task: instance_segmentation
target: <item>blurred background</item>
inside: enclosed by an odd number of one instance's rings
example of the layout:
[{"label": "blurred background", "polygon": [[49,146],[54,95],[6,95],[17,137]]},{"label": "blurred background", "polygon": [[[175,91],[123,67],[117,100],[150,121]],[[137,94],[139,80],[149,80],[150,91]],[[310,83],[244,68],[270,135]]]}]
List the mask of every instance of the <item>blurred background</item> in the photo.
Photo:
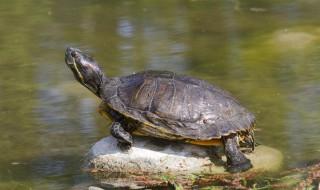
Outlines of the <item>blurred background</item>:
[{"label": "blurred background", "polygon": [[76,1],[48,0],[44,1],[0,0],[0,189],[68,189],[79,186],[83,183],[90,183],[90,178],[80,170],[86,153],[94,143],[108,134],[110,121],[105,120],[97,114],[98,99],[76,81],[64,62],[64,52],[66,47],[71,46],[79,48],[93,55],[108,76],[120,76],[146,69],[169,70],[207,80],[231,92],[241,103],[257,116],[257,128],[256,137],[259,143],[277,148],[285,154],[284,169],[303,165],[320,157],[320,9],[320,0],[259,0],[227,0],[223,1],[189,0],[173,0],[151,1],[142,0]]}]

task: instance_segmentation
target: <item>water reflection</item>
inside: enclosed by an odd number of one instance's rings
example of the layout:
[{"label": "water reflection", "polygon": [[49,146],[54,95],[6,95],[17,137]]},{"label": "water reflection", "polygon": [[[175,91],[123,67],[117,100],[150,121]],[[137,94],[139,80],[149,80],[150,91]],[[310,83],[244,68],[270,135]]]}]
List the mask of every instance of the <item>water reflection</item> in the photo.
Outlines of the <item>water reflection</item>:
[{"label": "water reflection", "polygon": [[134,27],[132,23],[127,19],[129,18],[119,18],[118,28],[118,32],[121,37],[126,38],[132,38],[134,34]]},{"label": "water reflection", "polygon": [[180,34],[185,34],[187,30],[186,21],[187,20],[180,15],[176,15],[176,23],[169,23],[173,28],[168,31],[166,28],[168,23],[161,23],[157,22],[157,18],[153,20],[156,22],[147,22],[141,21],[137,22],[130,21],[130,19],[126,17],[119,18],[117,29],[120,38],[119,47],[120,53],[121,51],[120,61],[123,66],[122,69],[122,73],[131,74],[140,70],[133,63],[140,61],[148,65],[144,65],[144,69],[172,70],[178,72],[184,72],[188,69],[186,53],[188,49],[187,45],[180,39],[171,39]]},{"label": "water reflection", "polygon": [[314,160],[318,159],[319,154],[320,150],[320,141],[315,141],[316,137],[320,132],[319,124],[320,122],[319,116],[320,112],[319,107],[320,107],[319,98],[320,88],[319,84],[315,84],[311,83],[300,86],[294,94],[289,97],[292,106],[290,112],[288,112],[287,120],[288,125],[286,130],[287,132],[289,148],[287,151],[295,162],[291,164],[295,166],[297,162],[303,163],[306,157],[310,160],[314,159]]}]

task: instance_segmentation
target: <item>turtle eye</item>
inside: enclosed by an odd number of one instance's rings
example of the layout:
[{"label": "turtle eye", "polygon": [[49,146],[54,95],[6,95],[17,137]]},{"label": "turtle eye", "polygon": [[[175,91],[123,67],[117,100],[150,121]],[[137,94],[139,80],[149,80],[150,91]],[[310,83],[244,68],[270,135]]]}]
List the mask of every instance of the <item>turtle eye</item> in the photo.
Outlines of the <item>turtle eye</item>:
[{"label": "turtle eye", "polygon": [[71,56],[74,58],[78,58],[79,57],[79,53],[75,51],[73,51],[72,53],[71,51]]},{"label": "turtle eye", "polygon": [[76,52],[74,51],[72,51],[71,54],[72,57],[75,57],[76,56]]}]

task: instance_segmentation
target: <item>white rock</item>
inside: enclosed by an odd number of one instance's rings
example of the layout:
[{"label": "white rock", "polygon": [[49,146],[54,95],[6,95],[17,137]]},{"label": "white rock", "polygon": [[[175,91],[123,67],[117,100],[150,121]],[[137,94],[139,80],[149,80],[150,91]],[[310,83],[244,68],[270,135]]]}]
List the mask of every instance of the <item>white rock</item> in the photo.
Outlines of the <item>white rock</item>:
[{"label": "white rock", "polygon": [[105,190],[103,188],[92,186],[91,186],[87,189],[90,190]]},{"label": "white rock", "polygon": [[[210,147],[205,147],[182,143],[165,141],[161,141],[149,138],[135,137],[133,146],[128,152],[124,152],[119,149],[117,145],[117,140],[110,136],[97,142],[91,149],[87,157],[86,168],[92,171],[104,171],[106,178],[111,175],[110,179],[105,179],[104,184],[116,184],[117,188],[123,184],[135,184],[134,181],[127,181],[122,177],[120,180],[110,174],[117,173],[135,175],[133,174],[158,175],[166,174],[175,175],[194,175],[206,173],[207,174],[214,174],[226,172],[224,167],[221,164],[217,166],[210,160],[212,157],[209,152],[214,148]],[[279,151],[272,148],[260,145],[256,149],[254,152],[246,155],[251,161],[253,165],[253,169],[250,171],[277,171],[281,166],[283,156]]]}]

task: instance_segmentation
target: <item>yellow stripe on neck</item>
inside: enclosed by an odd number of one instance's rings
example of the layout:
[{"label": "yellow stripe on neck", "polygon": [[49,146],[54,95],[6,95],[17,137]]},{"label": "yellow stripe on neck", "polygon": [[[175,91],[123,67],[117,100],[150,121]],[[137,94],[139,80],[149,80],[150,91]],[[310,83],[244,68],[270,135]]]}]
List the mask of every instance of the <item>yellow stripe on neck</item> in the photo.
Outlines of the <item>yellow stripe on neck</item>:
[{"label": "yellow stripe on neck", "polygon": [[73,57],[73,64],[78,74],[78,75],[84,85],[84,80],[82,75],[78,69],[76,63],[75,64],[75,60]]}]

